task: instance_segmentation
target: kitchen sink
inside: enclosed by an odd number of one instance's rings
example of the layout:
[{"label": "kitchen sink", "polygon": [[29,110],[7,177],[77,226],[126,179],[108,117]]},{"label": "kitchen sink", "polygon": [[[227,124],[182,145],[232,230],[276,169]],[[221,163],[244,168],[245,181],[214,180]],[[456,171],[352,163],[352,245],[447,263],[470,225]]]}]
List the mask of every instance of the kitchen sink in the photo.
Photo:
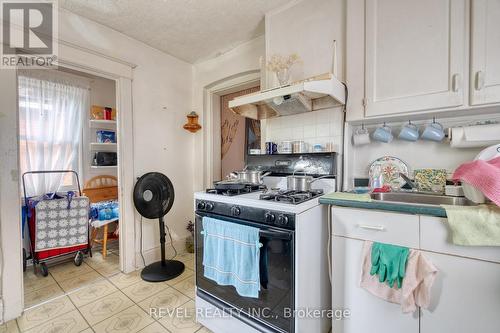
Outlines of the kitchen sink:
[{"label": "kitchen sink", "polygon": [[467,206],[473,206],[478,204],[471,201],[464,197],[454,197],[441,195],[418,193],[394,192],[390,192],[386,193],[371,193],[371,199],[386,202],[391,202],[401,204],[426,205],[435,206],[444,205]]}]

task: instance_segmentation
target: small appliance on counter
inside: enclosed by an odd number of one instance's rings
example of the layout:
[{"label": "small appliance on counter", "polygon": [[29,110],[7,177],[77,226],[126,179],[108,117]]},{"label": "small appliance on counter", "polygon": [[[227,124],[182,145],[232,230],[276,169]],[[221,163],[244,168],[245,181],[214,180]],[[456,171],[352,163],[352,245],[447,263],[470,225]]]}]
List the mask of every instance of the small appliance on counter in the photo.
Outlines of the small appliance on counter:
[{"label": "small appliance on counter", "polygon": [[117,153],[115,152],[95,152],[93,160],[93,165],[96,166],[116,166],[117,164]]}]

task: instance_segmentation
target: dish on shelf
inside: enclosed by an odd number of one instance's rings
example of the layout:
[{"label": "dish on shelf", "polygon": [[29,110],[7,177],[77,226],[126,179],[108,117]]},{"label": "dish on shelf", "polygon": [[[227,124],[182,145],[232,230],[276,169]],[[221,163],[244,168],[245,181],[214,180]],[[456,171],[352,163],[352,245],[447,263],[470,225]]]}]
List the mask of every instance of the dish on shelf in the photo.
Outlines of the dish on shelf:
[{"label": "dish on shelf", "polygon": [[390,156],[384,156],[377,159],[370,164],[368,173],[370,180],[377,175],[375,175],[378,171],[381,175],[381,183],[376,187],[382,187],[385,185],[389,185],[393,189],[399,189],[405,184],[405,180],[400,177],[398,173],[402,173],[409,177],[409,170],[408,166],[405,162],[398,158]]}]

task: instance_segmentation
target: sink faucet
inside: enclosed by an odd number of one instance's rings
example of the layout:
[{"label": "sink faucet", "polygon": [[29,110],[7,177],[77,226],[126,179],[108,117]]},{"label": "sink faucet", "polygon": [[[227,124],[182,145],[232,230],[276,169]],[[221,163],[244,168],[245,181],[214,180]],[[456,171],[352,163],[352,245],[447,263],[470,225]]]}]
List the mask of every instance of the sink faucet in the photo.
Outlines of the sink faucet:
[{"label": "sink faucet", "polygon": [[406,185],[410,187],[411,190],[413,190],[417,189],[417,187],[415,183],[406,175],[405,174],[400,172],[399,175],[406,183],[404,186]]}]

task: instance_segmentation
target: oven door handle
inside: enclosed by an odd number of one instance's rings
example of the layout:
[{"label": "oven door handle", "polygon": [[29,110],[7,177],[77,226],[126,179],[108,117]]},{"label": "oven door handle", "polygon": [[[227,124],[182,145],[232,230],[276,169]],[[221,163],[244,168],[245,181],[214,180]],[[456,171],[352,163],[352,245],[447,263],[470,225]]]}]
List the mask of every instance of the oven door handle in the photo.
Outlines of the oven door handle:
[{"label": "oven door handle", "polygon": [[274,231],[266,230],[260,230],[259,235],[261,237],[273,239],[292,240],[292,233],[286,232],[277,231],[273,230]]}]

